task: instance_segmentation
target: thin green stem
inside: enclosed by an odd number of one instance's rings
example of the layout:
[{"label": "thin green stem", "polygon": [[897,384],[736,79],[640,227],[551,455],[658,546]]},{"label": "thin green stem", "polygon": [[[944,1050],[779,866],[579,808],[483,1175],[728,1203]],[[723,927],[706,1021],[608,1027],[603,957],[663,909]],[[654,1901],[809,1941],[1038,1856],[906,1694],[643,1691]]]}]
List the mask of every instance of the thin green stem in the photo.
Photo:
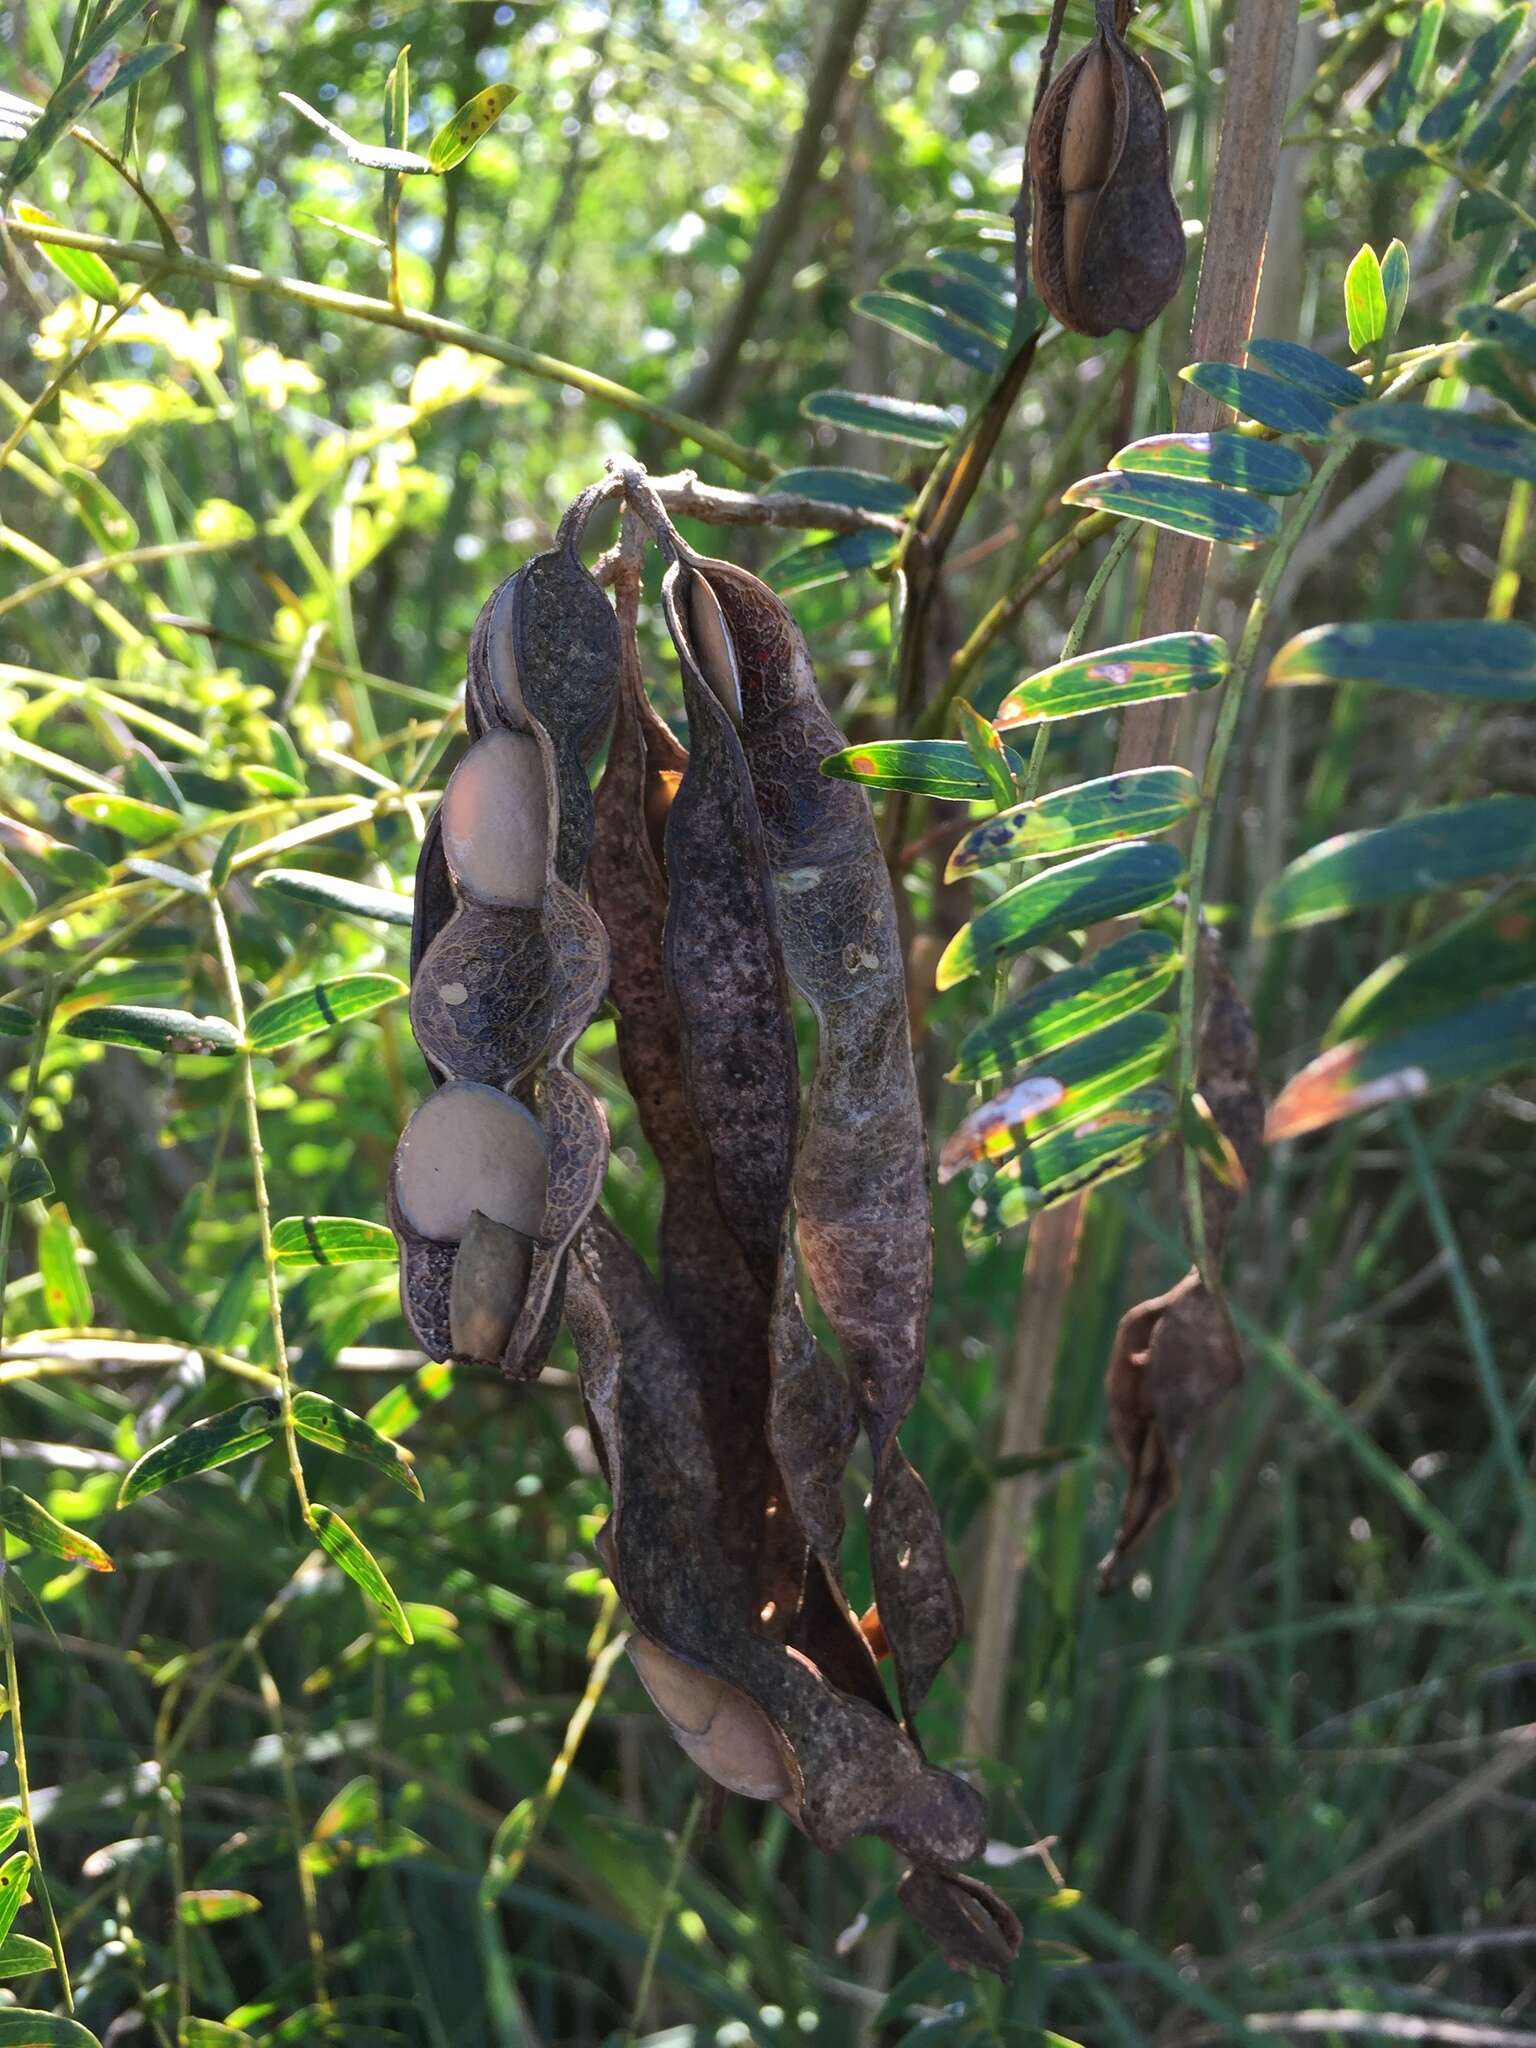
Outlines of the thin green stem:
[{"label": "thin green stem", "polygon": [[704,1813],[705,1801],[703,1793],[695,1792],[682,1828],[679,1833],[640,1971],[625,2040],[625,2048],[637,2048],[645,2010],[649,2002],[662,1941],[671,1919],[683,1869]]}]

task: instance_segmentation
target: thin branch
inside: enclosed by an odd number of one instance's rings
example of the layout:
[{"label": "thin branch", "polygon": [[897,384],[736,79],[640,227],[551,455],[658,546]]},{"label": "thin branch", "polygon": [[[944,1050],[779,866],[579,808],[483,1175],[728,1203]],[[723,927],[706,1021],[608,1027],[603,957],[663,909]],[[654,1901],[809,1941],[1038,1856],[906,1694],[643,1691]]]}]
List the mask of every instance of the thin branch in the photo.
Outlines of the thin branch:
[{"label": "thin branch", "polygon": [[691,517],[707,523],[751,527],[779,527],[849,534],[874,529],[901,535],[906,522],[898,516],[849,505],[834,503],[799,493],[767,492],[760,495],[701,483],[693,471],[683,470],[672,475],[649,478],[650,485],[670,514]]}]

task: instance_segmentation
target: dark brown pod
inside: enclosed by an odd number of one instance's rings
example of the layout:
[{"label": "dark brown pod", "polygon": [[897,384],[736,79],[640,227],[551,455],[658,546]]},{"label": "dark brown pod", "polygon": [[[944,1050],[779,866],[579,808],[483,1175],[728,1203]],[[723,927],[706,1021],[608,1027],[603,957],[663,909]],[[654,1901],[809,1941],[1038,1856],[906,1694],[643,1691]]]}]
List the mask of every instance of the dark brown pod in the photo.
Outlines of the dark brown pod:
[{"label": "dark brown pod", "polygon": [[1027,151],[1033,198],[1034,275],[1041,298],[1062,325],[1089,336],[1145,329],[1172,300],[1182,279],[1185,257],[1182,220],[1169,183],[1168,123],[1157,78],[1146,60],[1122,41],[1124,18],[1113,0],[1096,0],[1096,40],[1067,64],[1043,94],[1031,124]]},{"label": "dark brown pod", "polygon": [[989,1887],[966,1875],[916,1867],[907,1871],[898,1885],[898,1899],[903,1908],[922,1927],[953,1967],[984,1968],[1005,1976],[1022,1946],[1022,1928],[1016,1915]]}]

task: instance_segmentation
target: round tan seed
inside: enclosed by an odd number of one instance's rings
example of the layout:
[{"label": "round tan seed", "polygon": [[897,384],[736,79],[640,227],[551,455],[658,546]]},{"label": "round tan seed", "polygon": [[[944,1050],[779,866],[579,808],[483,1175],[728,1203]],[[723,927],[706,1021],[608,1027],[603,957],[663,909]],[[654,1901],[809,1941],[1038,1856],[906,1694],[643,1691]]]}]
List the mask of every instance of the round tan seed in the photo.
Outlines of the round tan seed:
[{"label": "round tan seed", "polygon": [[538,743],[529,735],[499,730],[486,734],[462,760],[449,781],[441,806],[443,848],[451,873],[462,894],[489,907],[535,907],[543,900],[550,835],[550,802]]},{"label": "round tan seed", "polygon": [[396,1156],[396,1196],[406,1223],[424,1238],[451,1243],[463,1239],[475,1212],[530,1237],[538,1235],[544,1220],[548,1163],[546,1136],[534,1115],[500,1090],[478,1082],[450,1082],[423,1102],[405,1127]]}]

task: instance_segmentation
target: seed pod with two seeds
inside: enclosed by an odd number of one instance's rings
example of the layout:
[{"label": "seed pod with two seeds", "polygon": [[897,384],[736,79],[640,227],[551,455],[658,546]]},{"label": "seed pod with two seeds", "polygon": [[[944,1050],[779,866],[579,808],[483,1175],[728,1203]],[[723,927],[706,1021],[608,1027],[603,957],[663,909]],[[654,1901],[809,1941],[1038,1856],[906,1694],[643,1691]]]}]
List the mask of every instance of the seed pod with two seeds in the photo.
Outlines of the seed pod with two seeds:
[{"label": "seed pod with two seeds", "polygon": [[1147,61],[1122,40],[1131,9],[1128,0],[1095,0],[1096,40],[1067,64],[1039,99],[1029,134],[1027,155],[1033,198],[1034,275],[1041,298],[1062,325],[1089,336],[1142,331],[1167,306],[1179,287],[1186,259],[1181,217],[1170,187],[1168,125],[1158,80]]}]

